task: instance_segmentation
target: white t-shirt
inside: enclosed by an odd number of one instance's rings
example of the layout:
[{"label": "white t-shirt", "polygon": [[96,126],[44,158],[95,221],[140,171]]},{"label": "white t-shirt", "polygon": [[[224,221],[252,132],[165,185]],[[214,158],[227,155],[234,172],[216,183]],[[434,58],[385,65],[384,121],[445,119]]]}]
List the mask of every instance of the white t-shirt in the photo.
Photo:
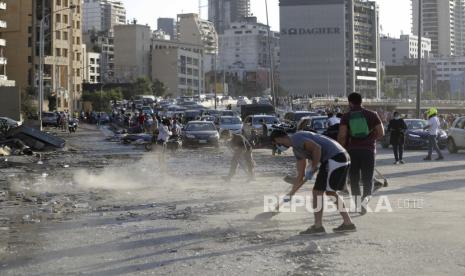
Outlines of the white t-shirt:
[{"label": "white t-shirt", "polygon": [[432,135],[437,136],[439,132],[440,127],[440,123],[438,118],[437,116],[433,116],[435,117],[431,117],[428,121],[429,129],[429,134]]},{"label": "white t-shirt", "polygon": [[328,119],[328,125],[331,126],[338,124],[340,124],[341,119],[335,116],[332,116],[332,117]]},{"label": "white t-shirt", "polygon": [[167,126],[162,124],[159,128],[158,127],[159,133],[157,139],[158,140],[160,141],[161,140],[165,142],[167,142],[172,134],[169,130]]}]

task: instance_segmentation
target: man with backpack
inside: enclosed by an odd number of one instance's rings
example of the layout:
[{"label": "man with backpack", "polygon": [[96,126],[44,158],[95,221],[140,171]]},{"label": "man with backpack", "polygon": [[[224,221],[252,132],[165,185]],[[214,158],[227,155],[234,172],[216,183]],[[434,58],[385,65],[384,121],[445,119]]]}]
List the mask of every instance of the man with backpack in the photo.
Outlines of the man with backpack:
[{"label": "man with backpack", "polygon": [[[366,109],[362,107],[362,96],[357,93],[353,93],[348,96],[350,111],[344,114],[341,120],[338,138],[338,142],[347,149],[351,159],[350,176],[350,181],[352,196],[354,196],[358,207],[361,203],[361,215],[366,213],[366,205],[370,199],[373,189],[373,180],[375,165],[376,141],[384,136],[384,128],[380,119],[377,113]],[[363,192],[362,197],[359,184],[361,178],[363,185]]]}]

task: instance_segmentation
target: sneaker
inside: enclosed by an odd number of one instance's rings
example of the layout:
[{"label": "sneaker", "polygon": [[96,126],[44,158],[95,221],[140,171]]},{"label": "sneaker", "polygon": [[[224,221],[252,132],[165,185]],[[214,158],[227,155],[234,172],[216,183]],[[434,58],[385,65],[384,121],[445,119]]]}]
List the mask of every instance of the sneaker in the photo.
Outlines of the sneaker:
[{"label": "sneaker", "polygon": [[356,232],[356,226],[353,224],[345,225],[347,224],[343,224],[336,228],[333,228],[333,232],[338,233],[352,232]]},{"label": "sneaker", "polygon": [[392,164],[397,165],[399,164],[399,161],[396,161]]},{"label": "sneaker", "polygon": [[401,160],[398,162],[401,164],[405,164],[405,161]]},{"label": "sneaker", "polygon": [[314,226],[311,226],[306,230],[299,233],[301,235],[322,235],[326,234],[325,228],[324,227],[320,227],[318,228]]},{"label": "sneaker", "polygon": [[439,161],[444,160],[444,157],[442,156],[439,157],[434,160]]},{"label": "sneaker", "polygon": [[431,161],[432,160],[431,157],[426,157],[422,160],[427,161]]},{"label": "sneaker", "polygon": [[361,208],[360,215],[365,215],[367,212],[367,210],[362,204]]}]

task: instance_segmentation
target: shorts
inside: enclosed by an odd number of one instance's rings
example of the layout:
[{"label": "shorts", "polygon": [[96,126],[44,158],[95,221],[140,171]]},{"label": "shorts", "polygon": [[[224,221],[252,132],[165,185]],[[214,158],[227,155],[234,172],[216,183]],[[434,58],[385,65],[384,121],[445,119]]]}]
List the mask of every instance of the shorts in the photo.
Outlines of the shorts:
[{"label": "shorts", "polygon": [[316,180],[315,184],[313,189],[319,191],[331,191],[331,192],[343,190],[345,185],[349,170],[350,164],[350,157],[345,153],[339,153],[327,161],[323,162],[320,167]]}]

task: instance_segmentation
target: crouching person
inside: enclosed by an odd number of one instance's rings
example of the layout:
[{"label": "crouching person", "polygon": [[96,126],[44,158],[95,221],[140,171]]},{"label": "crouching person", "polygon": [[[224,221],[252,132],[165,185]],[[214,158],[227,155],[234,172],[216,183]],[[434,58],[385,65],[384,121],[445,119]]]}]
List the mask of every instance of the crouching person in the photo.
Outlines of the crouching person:
[{"label": "crouching person", "polygon": [[254,180],[255,176],[254,170],[255,166],[255,163],[253,159],[252,152],[252,146],[249,142],[244,136],[237,134],[233,134],[230,143],[230,147],[233,152],[233,158],[232,158],[229,172],[228,176],[222,178],[229,182],[235,174],[238,166],[241,165],[247,173],[248,177],[248,181]]},{"label": "crouching person", "polygon": [[[297,160],[297,177],[296,182],[288,196],[288,201],[301,188],[306,181],[311,179],[314,174],[318,172],[312,194],[313,194],[314,225],[299,234],[310,235],[326,234],[326,231],[322,224],[324,200],[324,193],[328,196],[333,197],[343,220],[343,225],[333,229],[334,232],[345,232],[356,231],[356,228],[351,219],[345,207],[344,201],[336,192],[344,189],[350,164],[350,158],[346,150],[339,144],[335,141],[325,136],[310,132],[301,131],[295,134],[291,137],[283,130],[274,130],[271,135],[271,140],[281,151],[285,151],[291,147]],[[307,160],[311,163],[307,167]]]}]

